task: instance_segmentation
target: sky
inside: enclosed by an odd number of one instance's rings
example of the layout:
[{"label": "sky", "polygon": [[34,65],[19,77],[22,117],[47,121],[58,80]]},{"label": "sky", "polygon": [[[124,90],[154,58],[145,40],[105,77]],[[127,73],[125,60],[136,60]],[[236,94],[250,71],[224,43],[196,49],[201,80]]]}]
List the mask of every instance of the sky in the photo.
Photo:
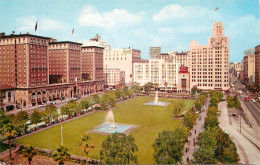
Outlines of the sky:
[{"label": "sky", "polygon": [[[260,0],[0,0],[0,31],[10,35],[14,30],[16,34],[28,32],[32,34],[54,38],[60,41],[70,41],[79,42],[88,40],[97,34],[113,48],[132,48],[141,50],[141,55],[143,59],[149,58],[149,47],[161,47],[162,53],[178,51],[190,51],[190,41],[197,40],[203,45],[208,45],[208,38],[212,36],[212,31],[214,22],[222,21],[225,29],[225,36],[230,37],[230,62],[241,62],[244,55],[244,50],[255,47],[260,44],[260,12],[259,8],[260,4]],[[38,19],[38,27],[36,32],[34,28]],[[74,27],[74,35],[71,34]],[[219,10],[215,11],[216,7]]]}]

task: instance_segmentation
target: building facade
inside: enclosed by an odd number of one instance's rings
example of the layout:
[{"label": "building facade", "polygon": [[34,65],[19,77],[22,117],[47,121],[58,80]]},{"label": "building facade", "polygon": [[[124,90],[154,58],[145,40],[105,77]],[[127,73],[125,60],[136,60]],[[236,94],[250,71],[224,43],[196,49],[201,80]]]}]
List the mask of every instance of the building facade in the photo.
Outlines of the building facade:
[{"label": "building facade", "polygon": [[248,55],[244,56],[244,62],[243,60],[244,64],[244,82],[248,84],[252,84],[252,82],[250,82],[250,79],[253,79],[249,77],[256,75],[255,74],[255,56],[254,54],[252,55]]},{"label": "building facade", "polygon": [[49,62],[50,74],[50,84],[57,83],[73,83],[76,81],[81,81],[81,70],[80,66],[81,48],[81,44],[79,43],[68,41],[61,41],[57,42],[50,42],[49,45],[49,56],[50,64]]},{"label": "building facade", "polygon": [[134,66],[134,78],[133,82],[138,83],[142,86],[149,82],[156,84],[160,87],[164,88],[167,86],[168,89],[172,90],[177,88],[178,78],[178,64],[164,60],[165,59],[149,59],[149,63],[135,63]]},{"label": "building facade", "polygon": [[88,41],[83,41],[81,42],[83,47],[88,46],[94,46],[104,48],[104,50],[110,50],[111,48],[111,46],[106,43],[106,42],[102,40],[100,36],[97,34],[95,34],[97,35],[93,37]]},{"label": "building facade", "polygon": [[104,69],[115,68],[115,66],[125,73],[125,83],[127,84],[131,84],[133,80],[133,64],[141,61],[141,50],[122,48],[118,48],[116,49],[108,50],[104,50],[104,54],[103,58],[104,64]]},{"label": "building facade", "polygon": [[104,80],[103,60],[103,47],[91,46],[82,46],[81,51],[81,71],[82,79],[85,80],[95,80],[93,81],[100,80]]},{"label": "building facade", "polygon": [[5,35],[5,33],[1,33],[0,36],[0,84],[5,84],[10,85],[16,87],[30,87],[45,86],[49,83],[48,58],[48,43],[50,38],[39,36],[29,34],[29,33],[25,34],[15,35],[17,34]]},{"label": "building facade", "polygon": [[105,86],[107,87],[111,87],[115,89],[119,88],[125,85],[125,79],[124,81],[125,76],[124,72],[117,68],[110,68],[105,70]]},{"label": "building facade", "polygon": [[160,58],[161,52],[161,47],[151,47],[149,48],[150,58]]},{"label": "building facade", "polygon": [[259,45],[255,47],[255,84],[258,90],[260,90],[260,45]]},{"label": "building facade", "polygon": [[15,107],[16,103],[15,100],[16,102],[15,95],[15,87],[9,85],[3,84],[1,85],[0,86],[0,107],[3,107],[5,111],[13,110]]},{"label": "building facade", "polygon": [[196,85],[199,89],[206,90],[229,90],[229,37],[224,36],[224,27],[222,22],[215,22],[213,29],[213,35],[211,39],[210,37],[208,45],[199,45],[199,41],[191,41],[190,54],[190,69],[191,67],[190,76],[191,83],[190,88]]}]

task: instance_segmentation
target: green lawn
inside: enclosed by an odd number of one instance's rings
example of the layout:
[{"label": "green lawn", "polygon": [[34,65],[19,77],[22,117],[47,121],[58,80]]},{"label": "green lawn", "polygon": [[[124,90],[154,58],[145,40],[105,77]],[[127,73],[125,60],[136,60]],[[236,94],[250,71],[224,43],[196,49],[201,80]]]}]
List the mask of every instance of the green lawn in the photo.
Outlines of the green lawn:
[{"label": "green lawn", "polygon": [[[115,122],[120,123],[137,125],[141,126],[131,134],[135,137],[136,143],[138,146],[138,163],[143,164],[150,164],[154,163],[153,156],[153,150],[152,145],[159,132],[166,130],[172,130],[179,126],[182,120],[171,120],[172,112],[163,107],[143,105],[143,103],[153,100],[153,98],[143,97],[138,97],[131,100],[123,102],[124,103],[117,104],[117,108],[113,110]],[[79,148],[79,144],[81,140],[81,136],[87,131],[104,122],[107,112],[97,112],[86,116],[67,123],[63,124],[64,145],[71,149],[71,153],[77,155],[84,156],[84,154]],[[21,139],[17,141],[18,143],[29,144],[42,148],[51,149],[55,149],[56,146],[60,145],[61,134],[60,133],[60,125],[46,130]],[[89,157],[92,158],[99,159],[99,152],[101,148],[102,143],[106,137],[105,135],[100,135],[92,134],[93,139],[92,141],[95,146],[94,150],[90,151]],[[189,109],[193,106],[194,102],[193,100],[180,100],[184,101],[186,106],[185,109]],[[159,98],[159,101],[165,101],[169,102],[178,99]]]}]

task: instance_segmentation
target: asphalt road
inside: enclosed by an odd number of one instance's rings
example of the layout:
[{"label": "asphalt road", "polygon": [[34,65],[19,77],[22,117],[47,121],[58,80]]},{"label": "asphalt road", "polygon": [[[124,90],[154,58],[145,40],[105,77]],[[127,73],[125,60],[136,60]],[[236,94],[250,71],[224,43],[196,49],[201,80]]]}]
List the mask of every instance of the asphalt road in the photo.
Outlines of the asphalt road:
[{"label": "asphalt road", "polygon": [[[257,101],[255,97],[250,95],[250,93],[247,93],[247,89],[245,88],[243,84],[239,83],[235,83],[233,92],[237,94],[237,91],[242,91],[242,94],[238,95],[238,98],[239,96],[240,100],[242,100],[249,110],[259,125],[260,125],[260,106],[259,102],[254,103],[250,101],[252,100],[250,99],[255,99]],[[237,81],[237,79],[233,77],[231,77],[231,82]],[[247,103],[244,98],[245,96],[249,97],[249,101]]]}]

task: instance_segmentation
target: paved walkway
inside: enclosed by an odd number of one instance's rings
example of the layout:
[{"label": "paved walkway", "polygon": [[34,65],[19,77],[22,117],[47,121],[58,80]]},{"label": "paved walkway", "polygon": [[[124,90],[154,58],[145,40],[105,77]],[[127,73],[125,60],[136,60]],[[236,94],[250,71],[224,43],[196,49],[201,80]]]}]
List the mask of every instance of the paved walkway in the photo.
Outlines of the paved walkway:
[{"label": "paved walkway", "polygon": [[218,107],[221,112],[219,119],[220,124],[219,125],[222,129],[222,130],[227,132],[228,133],[235,144],[237,148],[238,153],[240,158],[240,162],[238,163],[249,164],[259,164],[260,162],[260,152],[255,145],[250,142],[247,138],[240,133],[237,125],[231,124],[228,113],[227,107],[227,103],[225,102],[220,102]]},{"label": "paved walkway", "polygon": [[[197,120],[197,124],[193,126],[192,132],[191,130],[188,140],[189,141],[185,144],[184,149],[184,154],[182,158],[183,161],[181,162],[184,164],[189,164],[189,161],[193,160],[193,154],[196,148],[198,148],[198,145],[196,144],[199,133],[204,132],[204,125],[206,114],[207,113],[206,110],[207,110],[210,103],[209,99],[207,97],[207,99],[203,107],[202,106],[202,111],[199,115],[199,118]],[[201,120],[200,118],[201,115]]]}]

